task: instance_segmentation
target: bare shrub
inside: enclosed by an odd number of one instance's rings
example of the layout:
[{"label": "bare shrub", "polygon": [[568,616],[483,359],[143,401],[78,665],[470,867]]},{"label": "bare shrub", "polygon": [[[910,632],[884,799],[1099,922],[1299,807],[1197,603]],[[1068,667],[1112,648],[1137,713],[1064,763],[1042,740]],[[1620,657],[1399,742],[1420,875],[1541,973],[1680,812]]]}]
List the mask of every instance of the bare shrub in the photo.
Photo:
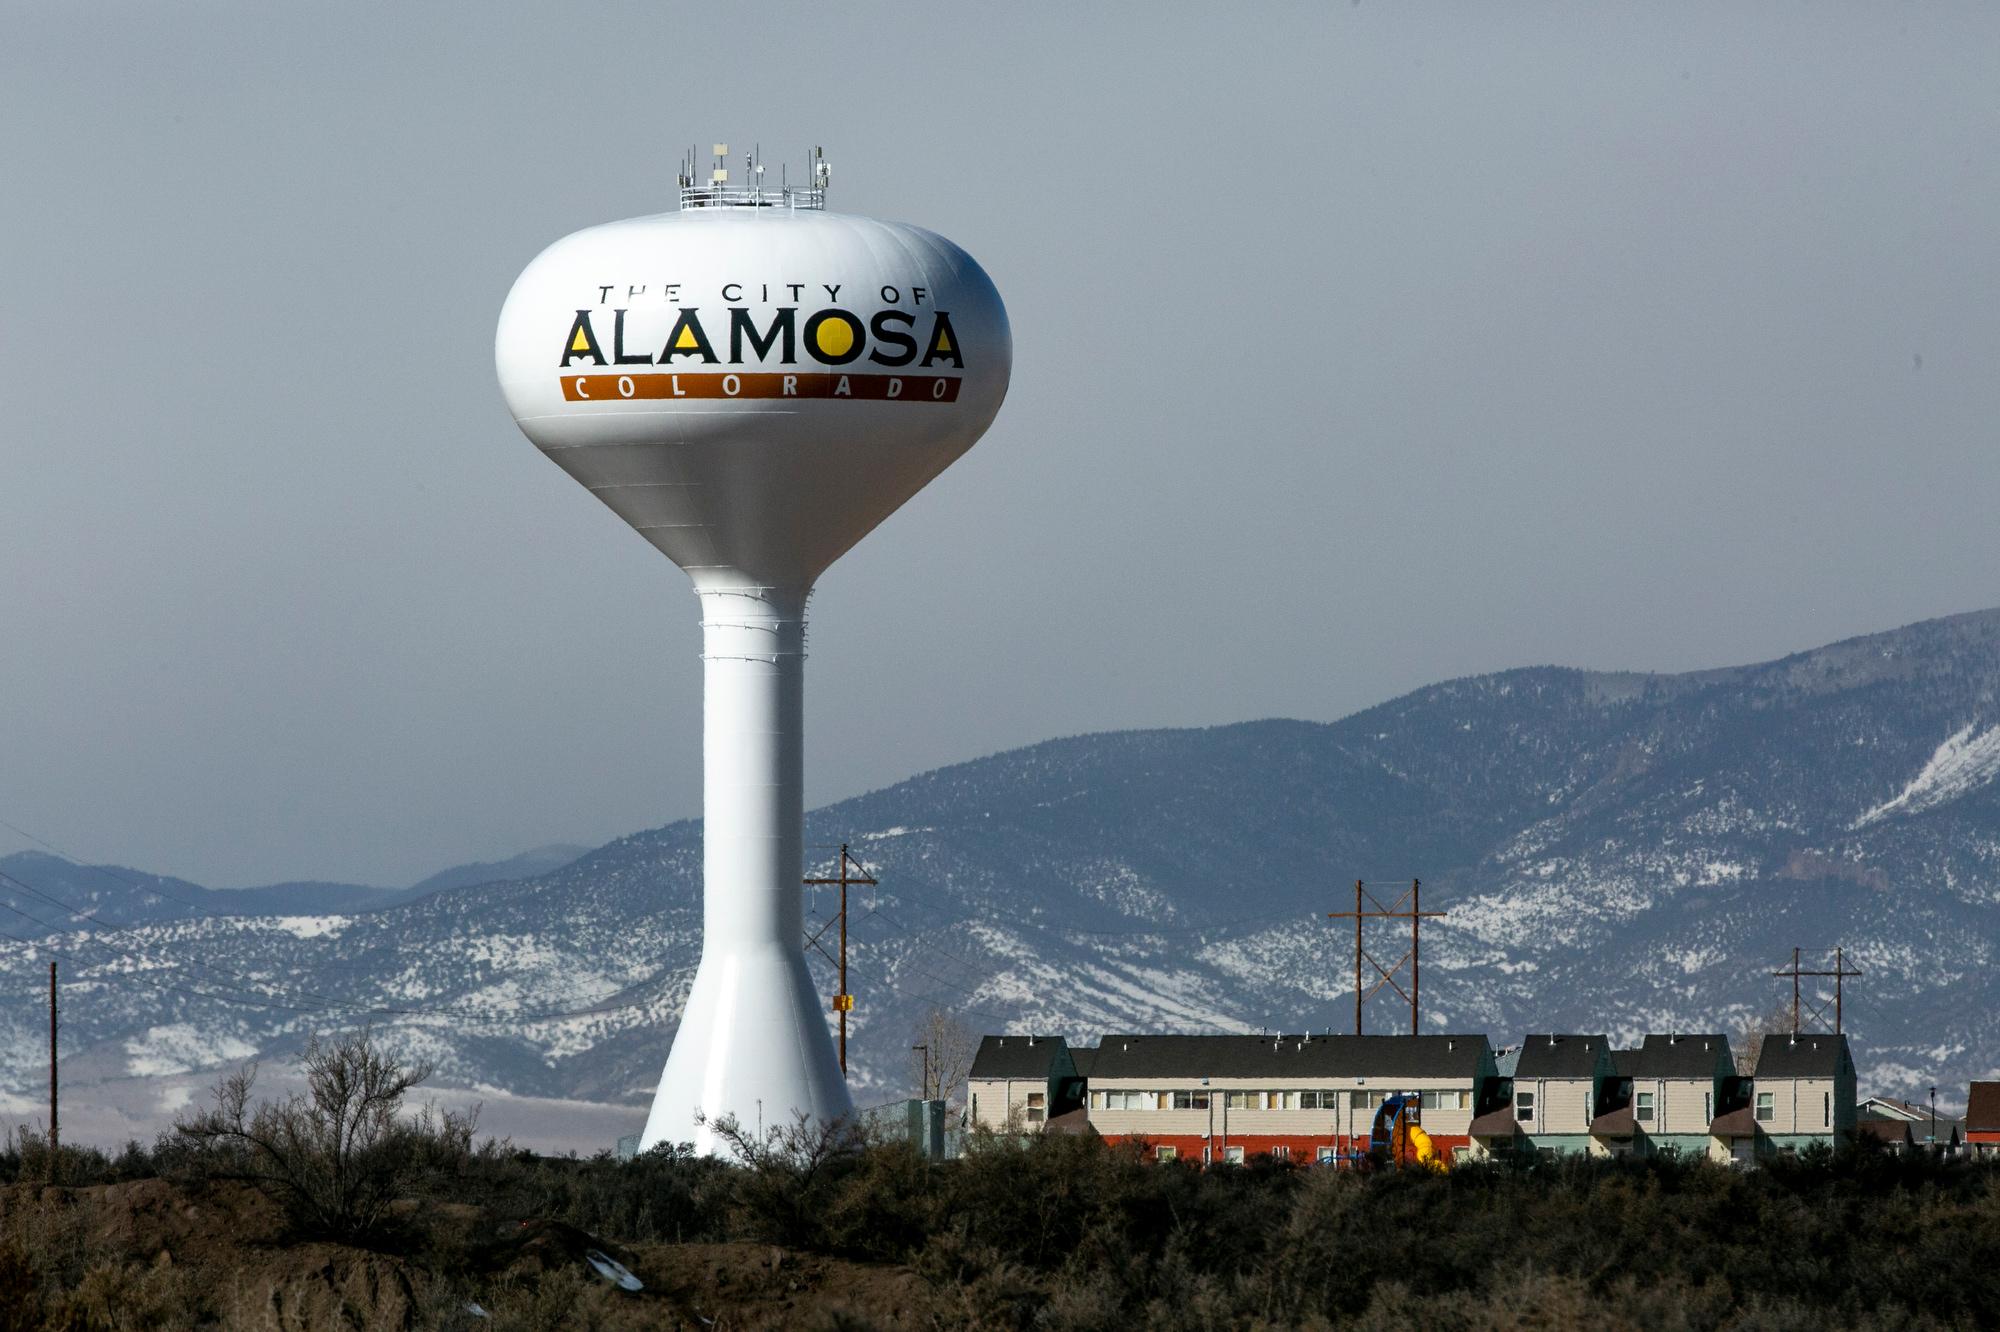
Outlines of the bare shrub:
[{"label": "bare shrub", "polygon": [[823,1227],[837,1183],[855,1168],[866,1145],[860,1129],[850,1120],[817,1120],[799,1111],[788,1124],[772,1127],[760,1135],[744,1127],[731,1115],[707,1122],[709,1128],[719,1136],[746,1170],[737,1180],[736,1199],[744,1222],[757,1238],[785,1246],[818,1247],[824,1242]]},{"label": "bare shrub", "polygon": [[377,1045],[367,1029],[335,1037],[311,1036],[302,1060],[308,1088],[281,1101],[250,1102],[258,1066],[252,1064],[223,1078],[213,1092],[214,1106],[176,1120],[175,1133],[190,1148],[201,1174],[246,1181],[281,1204],[296,1226],[307,1233],[348,1241],[367,1240],[382,1230],[391,1205],[426,1173],[433,1173],[469,1151],[475,1117],[428,1110],[413,1123],[399,1117],[407,1094],[434,1071],[429,1060],[408,1065]]}]

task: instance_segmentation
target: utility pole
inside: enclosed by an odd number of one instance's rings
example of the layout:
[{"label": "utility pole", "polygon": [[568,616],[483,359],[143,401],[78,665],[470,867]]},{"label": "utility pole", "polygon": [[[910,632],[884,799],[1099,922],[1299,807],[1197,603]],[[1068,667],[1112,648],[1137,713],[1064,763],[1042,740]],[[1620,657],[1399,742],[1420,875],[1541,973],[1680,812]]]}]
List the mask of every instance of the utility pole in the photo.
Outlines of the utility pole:
[{"label": "utility pole", "polygon": [[838,989],[831,1006],[838,1015],[838,1050],[840,1067],[844,1077],[847,1071],[847,1036],[848,1014],[854,1007],[853,997],[848,988],[847,953],[848,887],[853,886],[875,886],[879,880],[861,873],[861,866],[850,857],[848,844],[843,843],[840,849],[839,874],[834,878],[805,878],[804,884],[810,886],[838,886],[840,890],[838,919],[839,941],[837,958],[827,953],[819,941],[827,927],[812,935],[807,942],[837,967]]},{"label": "utility pole", "polygon": [[1862,972],[1844,967],[1844,946],[1833,949],[1835,964],[1833,969],[1805,969],[1802,964],[1802,950],[1795,947],[1790,967],[1772,972],[1775,977],[1792,979],[1793,1011],[1792,1034],[1796,1036],[1804,1033],[1804,1009],[1809,1007],[1823,1024],[1825,1017],[1824,1006],[1802,999],[1801,978],[1833,978],[1835,983],[1833,1034],[1842,1034],[1844,1018],[1844,979],[1862,976]]},{"label": "utility pole", "polygon": [[912,1052],[922,1052],[922,1080],[920,1088],[920,1099],[926,1100],[933,1099],[930,1095],[930,1052],[927,1044],[916,1044],[911,1046]]},{"label": "utility pole", "polygon": [[58,1109],[58,1071],[57,1067],[58,1047],[57,962],[52,959],[49,964],[49,1085],[50,1107],[49,1144],[50,1151],[49,1180],[53,1185],[58,1179],[60,1152]]},{"label": "utility pole", "polygon": [[[1386,986],[1410,1003],[1411,1035],[1420,1032],[1420,932],[1423,919],[1444,917],[1446,912],[1421,910],[1421,879],[1413,879],[1392,905],[1385,906],[1360,879],[1355,882],[1355,905],[1352,911],[1326,913],[1329,919],[1353,919],[1354,927],[1355,983],[1355,1035],[1363,1034],[1364,1002]],[[1410,921],[1410,946],[1392,966],[1386,968],[1365,949],[1364,923],[1371,919]],[[1379,977],[1372,988],[1364,988],[1364,966],[1372,966]],[[1409,967],[1409,987],[1406,991],[1396,978],[1406,963]]]}]

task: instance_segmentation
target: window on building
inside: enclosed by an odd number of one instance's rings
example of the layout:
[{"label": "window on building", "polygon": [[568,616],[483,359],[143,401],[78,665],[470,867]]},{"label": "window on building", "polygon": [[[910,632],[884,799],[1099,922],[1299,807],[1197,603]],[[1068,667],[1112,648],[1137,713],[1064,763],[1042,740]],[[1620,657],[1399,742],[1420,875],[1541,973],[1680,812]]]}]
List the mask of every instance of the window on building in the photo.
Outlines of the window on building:
[{"label": "window on building", "polygon": [[1154,1108],[1165,1110],[1172,1108],[1172,1094],[1167,1092],[1159,1092],[1154,1097]]},{"label": "window on building", "polygon": [[1435,1110],[1439,1108],[1439,1092],[1434,1090],[1424,1090],[1419,1095],[1420,1105],[1423,1110]]},{"label": "window on building", "polygon": [[1212,1148],[1208,1146],[1204,1146],[1202,1150],[1202,1160],[1204,1165],[1210,1164],[1212,1160]]},{"label": "window on building", "polygon": [[1349,1093],[1349,1104],[1351,1110],[1364,1110],[1368,1108],[1368,1092],[1360,1090],[1356,1090]]},{"label": "window on building", "polygon": [[1245,1160],[1245,1148],[1233,1145],[1224,1147],[1224,1158],[1225,1162],[1240,1164]]},{"label": "window on building", "polygon": [[1515,1105],[1517,1120],[1523,1122],[1532,1121],[1534,1117],[1535,1103],[1535,1093],[1526,1091],[1517,1091],[1515,1097]]},{"label": "window on building", "polygon": [[1755,1117],[1758,1122],[1769,1122],[1775,1120],[1774,1092],[1760,1092],[1756,1094]]},{"label": "window on building", "polygon": [[1281,1144],[1273,1147],[1272,1152],[1273,1159],[1284,1160],[1290,1159],[1290,1146]]},{"label": "window on building", "polygon": [[1335,1149],[1331,1146],[1319,1146],[1316,1150],[1316,1162],[1323,1165],[1333,1163],[1335,1159]]},{"label": "window on building", "polygon": [[1091,1109],[1106,1109],[1106,1094],[1102,1091],[1094,1091],[1089,1094],[1089,1105]]},{"label": "window on building", "polygon": [[1172,1108],[1179,1110],[1207,1110],[1209,1106],[1209,1093],[1205,1091],[1177,1091],[1172,1094]]},{"label": "window on building", "polygon": [[1225,1107],[1229,1109],[1263,1109],[1264,1094],[1259,1092],[1241,1091],[1230,1091],[1225,1093]]},{"label": "window on building", "polygon": [[1027,1094],[1026,1113],[1026,1120],[1030,1123],[1040,1123],[1045,1119],[1046,1111],[1046,1093],[1040,1092],[1032,1092]]},{"label": "window on building", "polygon": [[1714,1117],[1713,1104],[1713,1091],[1704,1094],[1704,1122],[1712,1122]]},{"label": "window on building", "polygon": [[1656,1092],[1640,1092],[1635,1094],[1634,1101],[1634,1117],[1637,1122],[1652,1122],[1654,1118]]},{"label": "window on building", "polygon": [[1823,1094],[1823,1107],[1824,1123],[1826,1127],[1831,1127],[1831,1097],[1830,1092]]},{"label": "window on building", "polygon": [[1178,1155],[1178,1149],[1173,1146],[1157,1146],[1155,1150],[1155,1159],[1160,1162],[1170,1162],[1176,1160]]}]

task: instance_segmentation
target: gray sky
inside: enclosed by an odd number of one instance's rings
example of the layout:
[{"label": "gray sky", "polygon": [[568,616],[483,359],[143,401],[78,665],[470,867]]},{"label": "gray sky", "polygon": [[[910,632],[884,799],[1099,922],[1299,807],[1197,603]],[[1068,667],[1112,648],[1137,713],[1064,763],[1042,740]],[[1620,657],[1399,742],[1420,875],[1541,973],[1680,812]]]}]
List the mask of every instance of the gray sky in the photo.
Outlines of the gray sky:
[{"label": "gray sky", "polygon": [[1017,344],[1011,399],[985,441],[825,576],[817,599],[809,680],[809,798],[822,802],[989,751],[1082,730],[1340,715],[1437,679],[1530,663],[1671,670],[1746,661],[2000,600],[2000,374],[2000,11],[1980,6],[1256,6],[905,6],[0,6],[0,815],[76,852],[228,885],[304,876],[392,883],[555,839],[595,841],[699,811],[697,607],[683,576],[525,442],[500,404],[490,350],[499,301],[543,244],[589,223],[669,208],[682,145],[761,140],[772,160],[820,142],[835,166],[833,206],[932,226],[980,257],[1008,302]]}]

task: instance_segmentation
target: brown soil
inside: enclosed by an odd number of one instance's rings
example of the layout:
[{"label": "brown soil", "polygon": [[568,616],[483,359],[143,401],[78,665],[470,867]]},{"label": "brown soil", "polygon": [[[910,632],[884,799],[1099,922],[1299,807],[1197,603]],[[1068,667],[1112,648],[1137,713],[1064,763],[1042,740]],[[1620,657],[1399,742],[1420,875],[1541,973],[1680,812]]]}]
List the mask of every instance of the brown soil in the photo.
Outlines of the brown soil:
[{"label": "brown soil", "polygon": [[[0,1232],[38,1271],[88,1272],[65,1320],[58,1300],[49,1306],[51,1325],[97,1325],[98,1318],[76,1300],[110,1311],[117,1326],[203,1326],[294,1332],[332,1328],[379,1332],[438,1327],[478,1329],[595,1327],[609,1329],[912,1328],[934,1324],[929,1285],[906,1268],[856,1263],[753,1244],[653,1244],[625,1247],[551,1220],[501,1220],[468,1207],[441,1208],[425,1217],[425,1229],[445,1237],[447,1258],[424,1259],[330,1243],[287,1241],[279,1209],[249,1188],[231,1185],[186,1189],[162,1179],[76,1189],[0,1188]],[[628,1293],[597,1274],[583,1256],[594,1248],[624,1264],[645,1286]],[[142,1302],[158,1308],[140,1321],[126,1321]]]}]

